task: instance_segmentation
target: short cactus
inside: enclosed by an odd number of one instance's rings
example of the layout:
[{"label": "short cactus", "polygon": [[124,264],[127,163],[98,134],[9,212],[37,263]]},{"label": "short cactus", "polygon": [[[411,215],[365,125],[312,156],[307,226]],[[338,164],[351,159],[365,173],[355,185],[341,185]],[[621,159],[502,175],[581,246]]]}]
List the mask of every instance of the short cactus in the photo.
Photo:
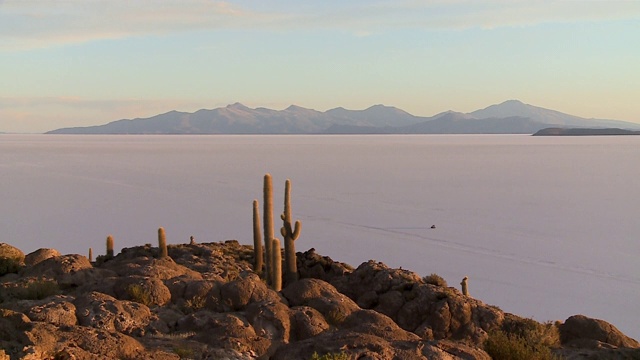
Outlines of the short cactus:
[{"label": "short cactus", "polygon": [[263,197],[264,195],[263,206],[263,217],[264,239],[266,254],[266,274],[265,279],[270,283],[273,277],[272,278],[271,254],[272,241],[274,237],[273,203],[273,188],[271,175],[267,173],[264,176]]},{"label": "short cactus", "polygon": [[106,258],[109,259],[113,258],[114,256],[114,240],[112,235],[108,235],[107,239],[106,240]]},{"label": "short cactus", "polygon": [[272,239],[271,253],[272,275],[271,284],[271,288],[275,291],[280,291],[282,288],[282,257],[281,253],[280,242],[278,238]]},{"label": "short cactus", "polygon": [[158,228],[158,236],[159,256],[160,258],[164,258],[168,257],[168,251],[166,241],[166,236],[165,231],[163,227]]},{"label": "short cactus", "polygon": [[262,275],[263,261],[263,256],[262,237],[260,225],[259,210],[259,205],[258,200],[253,200],[253,226],[254,248],[254,272],[260,276]]},{"label": "short cactus", "polygon": [[291,182],[288,178],[285,183],[284,211],[281,215],[281,219],[283,220],[283,226],[281,229],[281,233],[284,238],[285,258],[285,272],[284,270],[285,283],[288,284],[298,279],[296,259],[296,254],[294,241],[298,239],[301,229],[301,222],[298,220],[292,228],[292,223],[290,196],[291,188]]},{"label": "short cactus", "polygon": [[462,280],[460,284],[461,284],[462,290],[462,294],[465,296],[469,296],[468,287],[468,278],[466,275]]}]

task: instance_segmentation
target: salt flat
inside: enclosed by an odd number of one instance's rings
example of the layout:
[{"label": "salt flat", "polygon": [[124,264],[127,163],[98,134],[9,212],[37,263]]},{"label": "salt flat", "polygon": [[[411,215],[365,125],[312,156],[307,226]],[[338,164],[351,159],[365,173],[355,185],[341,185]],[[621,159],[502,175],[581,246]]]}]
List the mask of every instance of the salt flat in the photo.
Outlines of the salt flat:
[{"label": "salt flat", "polygon": [[635,339],[640,338],[639,308],[640,288],[640,202],[640,166],[640,137],[535,137],[516,135],[302,136],[118,136],[4,135],[0,137],[0,192],[0,239],[29,252],[41,247],[53,247],[64,253],[103,253],[105,236],[114,235],[117,249],[147,243],[156,244],[156,227],[165,226],[169,243],[187,242],[191,235],[201,242],[235,239],[250,245],[252,200],[262,198],[262,177],[267,171],[273,175],[276,210],[281,212],[285,178],[291,178],[293,217],[304,222],[301,237],[296,243],[299,252],[314,247],[322,254],[355,266],[371,258],[426,275],[437,272],[455,287],[467,275],[471,295],[505,310],[540,320],[563,320],[576,313],[607,320]]}]

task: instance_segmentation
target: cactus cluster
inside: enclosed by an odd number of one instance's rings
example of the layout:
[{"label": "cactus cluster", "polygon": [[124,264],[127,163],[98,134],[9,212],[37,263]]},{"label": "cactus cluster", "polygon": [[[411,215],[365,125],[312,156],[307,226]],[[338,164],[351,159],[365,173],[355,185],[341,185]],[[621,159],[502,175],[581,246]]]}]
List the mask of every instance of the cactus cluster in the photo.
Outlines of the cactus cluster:
[{"label": "cactus cluster", "polygon": [[[254,199],[253,206],[254,252],[255,261],[254,266],[254,271],[263,277],[274,290],[279,291],[282,287],[283,282],[287,284],[298,279],[296,259],[296,254],[294,242],[300,235],[301,227],[301,221],[296,221],[292,227],[291,204],[290,198],[291,186],[291,182],[288,178],[285,183],[285,189],[284,212],[280,215],[283,221],[283,225],[280,232],[284,239],[284,261],[285,263],[284,278],[282,274],[282,258],[280,240],[274,237],[273,208],[273,192],[272,179],[270,174],[265,174],[264,179],[263,193],[264,201],[263,207],[264,231],[264,256],[262,247],[260,243],[260,226],[258,208],[258,201]],[[262,264],[263,256],[265,260],[265,270],[263,273]]]}]

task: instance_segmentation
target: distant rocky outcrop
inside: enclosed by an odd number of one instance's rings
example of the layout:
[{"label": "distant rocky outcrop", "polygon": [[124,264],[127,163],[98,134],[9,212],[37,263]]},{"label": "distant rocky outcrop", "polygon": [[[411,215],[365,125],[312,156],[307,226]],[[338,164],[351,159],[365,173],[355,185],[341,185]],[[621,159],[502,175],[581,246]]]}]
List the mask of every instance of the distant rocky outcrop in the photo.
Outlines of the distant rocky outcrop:
[{"label": "distant rocky outcrop", "polygon": [[607,136],[630,135],[640,135],[640,131],[627,130],[623,129],[615,128],[562,128],[552,127],[542,129],[534,133],[533,136]]},{"label": "distant rocky outcrop", "polygon": [[551,127],[570,127],[591,128],[613,127],[640,130],[640,124],[611,120],[588,119],[530,105],[514,100],[511,100],[466,114],[452,111],[447,111],[431,117],[415,116],[395,107],[380,105],[375,105],[363,110],[348,110],[341,107],[322,112],[293,105],[283,110],[260,108],[253,109],[238,103],[210,110],[204,109],[192,113],[173,111],[147,118],[117,120],[104,125],[57,129],[47,133],[52,134],[531,134],[541,129]]},{"label": "distant rocky outcrop", "polygon": [[168,245],[168,257],[159,257],[160,251],[149,245],[123,249],[120,254],[93,263],[80,254],[61,255],[52,249],[41,249],[24,256],[9,244],[0,245],[0,256],[19,260],[0,279],[0,359],[280,359],[311,359],[314,355],[337,354],[348,359],[491,359],[484,345],[498,333],[514,336],[528,329],[550,329],[559,335],[555,337],[540,333],[541,340],[557,354],[576,359],[583,355],[636,358],[640,355],[640,344],[604,321],[575,315],[559,325],[545,325],[504,312],[442,283],[436,285],[411,271],[390,268],[383,263],[371,260],[355,268],[318,254],[313,249],[296,253],[299,280],[290,282],[279,293],[273,290],[252,270],[253,248],[231,240],[226,242]]}]

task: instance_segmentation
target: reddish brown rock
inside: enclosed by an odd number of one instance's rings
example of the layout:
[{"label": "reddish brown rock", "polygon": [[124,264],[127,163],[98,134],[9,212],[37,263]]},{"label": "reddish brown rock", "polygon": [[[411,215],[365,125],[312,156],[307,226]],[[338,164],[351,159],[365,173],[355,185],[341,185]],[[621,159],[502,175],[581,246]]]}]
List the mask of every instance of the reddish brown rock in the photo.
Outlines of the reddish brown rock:
[{"label": "reddish brown rock", "polygon": [[291,341],[299,341],[314,337],[329,329],[330,326],[319,311],[309,306],[295,306],[290,309],[291,337]]},{"label": "reddish brown rock", "polygon": [[142,304],[135,302],[118,300],[108,295],[94,292],[78,297],[74,302],[79,325],[91,327],[111,332],[119,332],[125,334],[143,335],[145,331],[145,327],[150,323],[151,315],[149,308]]},{"label": "reddish brown rock", "polygon": [[121,300],[128,300],[135,301],[150,307],[155,306],[163,306],[167,304],[171,301],[171,293],[162,280],[153,277],[135,276],[127,276],[118,278],[113,287],[116,297]]},{"label": "reddish brown rock", "polygon": [[639,342],[625,335],[614,326],[608,322],[598,319],[589,318],[583,315],[575,315],[568,318],[560,327],[560,332],[561,342],[565,345],[577,347],[595,348],[608,347],[633,348],[640,348]]},{"label": "reddish brown rock", "polygon": [[50,298],[38,305],[31,306],[25,313],[29,318],[30,320],[35,321],[45,322],[59,327],[64,326],[68,327],[77,325],[76,308],[69,298],[60,296],[56,297]]},{"label": "reddish brown rock", "polygon": [[210,295],[218,297],[216,301],[210,302],[217,305],[216,311],[234,311],[241,310],[251,303],[265,301],[280,301],[279,295],[274,291],[268,288],[265,284],[255,273],[249,272],[242,272],[238,278],[223,285],[219,288],[219,294],[217,289],[210,290]]},{"label": "reddish brown rock", "polygon": [[301,279],[287,286],[282,292],[284,296],[288,301],[290,306],[308,306],[313,308],[320,312],[330,324],[337,325],[346,319],[351,313],[360,309],[352,299],[337,291],[335,287],[324,281],[316,279]]},{"label": "reddish brown rock", "polygon": [[32,266],[41,262],[47,259],[54,257],[61,256],[60,252],[55,249],[42,248],[26,255],[24,261],[26,266]]}]

